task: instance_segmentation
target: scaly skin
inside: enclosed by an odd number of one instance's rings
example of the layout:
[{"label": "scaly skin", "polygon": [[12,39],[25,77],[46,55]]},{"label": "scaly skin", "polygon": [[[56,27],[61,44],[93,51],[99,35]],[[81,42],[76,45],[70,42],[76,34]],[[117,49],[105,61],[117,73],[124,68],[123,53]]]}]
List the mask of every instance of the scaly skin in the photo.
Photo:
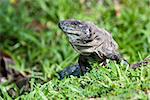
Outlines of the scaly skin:
[{"label": "scaly skin", "polygon": [[100,60],[103,60],[107,58],[109,59],[116,60],[118,61],[121,58],[118,51],[118,46],[117,44],[112,37],[111,33],[110,33],[105,30],[99,28],[94,25],[95,24],[90,23],[82,22],[74,20],[68,20],[64,21],[61,21],[59,24],[60,29],[64,32],[65,32],[69,39],[69,41],[72,45],[74,49],[82,55],[90,55],[92,53],[96,53]]},{"label": "scaly skin", "polygon": [[[68,38],[70,43],[75,50],[80,54],[79,60],[78,61],[79,65],[76,65],[72,67],[69,67],[64,70],[66,71],[62,71],[60,75],[60,76],[63,75],[62,79],[63,78],[68,75],[80,76],[80,74],[83,75],[88,71],[90,71],[91,67],[89,63],[89,62],[93,61],[97,61],[100,63],[104,63],[101,65],[106,65],[106,59],[109,59],[117,61],[117,63],[123,61],[127,64],[128,64],[120,55],[120,54],[118,51],[118,45],[113,38],[111,33],[110,33],[103,29],[99,28],[95,25],[93,23],[83,22],[75,20],[66,20],[64,21],[60,21],[59,24],[59,28],[65,33]],[[73,72],[78,72],[80,73],[77,75],[73,74]],[[63,73],[67,73],[68,74],[63,74]],[[75,66],[78,67],[76,69]],[[79,67],[81,68],[78,68]]]}]

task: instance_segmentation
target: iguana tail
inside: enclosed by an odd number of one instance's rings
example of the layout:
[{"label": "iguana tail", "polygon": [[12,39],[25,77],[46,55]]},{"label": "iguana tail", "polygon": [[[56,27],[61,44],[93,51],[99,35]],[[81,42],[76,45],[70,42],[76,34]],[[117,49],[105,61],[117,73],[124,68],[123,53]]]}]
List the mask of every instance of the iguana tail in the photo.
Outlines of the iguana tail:
[{"label": "iguana tail", "polygon": [[134,69],[138,68],[142,66],[145,66],[150,65],[150,58],[147,58],[142,61],[134,64],[132,64],[129,66]]}]

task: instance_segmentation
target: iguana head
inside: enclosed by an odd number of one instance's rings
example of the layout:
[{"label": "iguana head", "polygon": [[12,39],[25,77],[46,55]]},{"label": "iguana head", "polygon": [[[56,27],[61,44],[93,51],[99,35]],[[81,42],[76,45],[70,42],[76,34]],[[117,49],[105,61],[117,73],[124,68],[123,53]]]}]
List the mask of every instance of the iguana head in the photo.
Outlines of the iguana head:
[{"label": "iguana head", "polygon": [[105,51],[112,52],[116,51],[118,47],[117,48],[117,43],[113,40],[112,35],[108,32],[104,30],[99,28],[95,25],[92,23],[75,20],[66,20],[64,21],[60,21],[59,24],[60,29],[65,33],[66,33],[67,37],[68,37],[71,44],[76,51],[83,55],[85,55],[90,54],[94,52],[99,52],[100,50],[101,54],[102,54],[106,55]]},{"label": "iguana head", "polygon": [[90,24],[83,22],[75,20],[67,20],[63,21],[60,21],[59,24],[60,29],[64,32],[65,32],[68,37],[70,42],[72,43],[76,42],[81,43],[81,41],[84,42],[81,40],[91,40],[91,34],[92,36],[91,29],[91,24]]}]

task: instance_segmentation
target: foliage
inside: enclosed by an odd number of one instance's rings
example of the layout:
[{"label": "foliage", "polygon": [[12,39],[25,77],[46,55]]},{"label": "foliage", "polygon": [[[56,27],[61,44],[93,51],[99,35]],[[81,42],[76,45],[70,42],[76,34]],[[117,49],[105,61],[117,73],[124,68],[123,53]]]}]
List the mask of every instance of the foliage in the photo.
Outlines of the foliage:
[{"label": "foliage", "polygon": [[[106,0],[102,3],[98,0],[93,1],[87,0],[37,0],[33,1],[29,0],[0,0],[0,48],[10,53],[17,64],[16,64],[15,68],[22,71],[28,71],[32,73],[32,76],[37,77],[42,74],[43,75],[39,77],[43,80],[51,79],[50,81],[44,84],[37,83],[33,78],[31,81],[32,85],[31,92],[20,96],[17,98],[28,99],[50,99],[54,98],[65,99],[74,99],[97,98],[99,97],[104,99],[107,98],[111,99],[114,98],[142,99],[146,99],[150,98],[150,66],[145,67],[135,70],[130,69],[125,66],[118,65],[112,62],[106,67],[101,67],[97,64],[93,65],[92,71],[80,78],[74,77],[62,80],[63,81],[59,80],[55,77],[57,72],[65,68],[65,67],[76,63],[78,58],[78,54],[74,51],[64,35],[58,27],[57,24],[60,20],[69,19],[77,19],[85,21],[91,21],[100,27],[106,29],[112,33],[115,39],[118,43],[120,47],[120,51],[127,60],[132,63],[141,60],[150,55],[150,19],[149,0],[137,1],[139,0],[121,0],[120,5],[120,16],[116,16],[115,6],[112,0]],[[6,93],[7,88],[0,84],[0,90],[4,99],[8,99],[12,98]]]}]

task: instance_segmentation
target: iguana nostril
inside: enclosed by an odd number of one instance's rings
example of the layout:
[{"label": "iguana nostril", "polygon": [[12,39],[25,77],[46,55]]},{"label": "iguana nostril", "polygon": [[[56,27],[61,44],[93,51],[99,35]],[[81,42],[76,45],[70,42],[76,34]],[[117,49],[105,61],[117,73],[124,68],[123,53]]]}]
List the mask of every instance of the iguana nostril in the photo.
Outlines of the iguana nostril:
[{"label": "iguana nostril", "polygon": [[91,29],[92,28],[89,28],[89,32],[92,32]]},{"label": "iguana nostril", "polygon": [[58,24],[58,25],[60,29],[63,29],[63,27],[65,23],[64,22],[66,21],[60,21]]}]

